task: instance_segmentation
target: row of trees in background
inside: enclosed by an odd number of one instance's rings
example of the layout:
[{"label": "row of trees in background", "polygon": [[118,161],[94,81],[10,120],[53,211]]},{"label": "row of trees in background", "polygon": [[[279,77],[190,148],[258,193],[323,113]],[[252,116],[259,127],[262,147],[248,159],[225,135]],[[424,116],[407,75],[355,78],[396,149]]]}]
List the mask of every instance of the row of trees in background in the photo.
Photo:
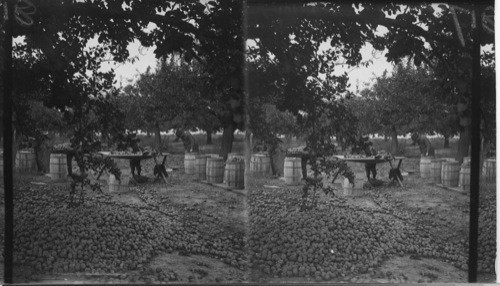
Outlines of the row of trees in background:
[{"label": "row of trees in background", "polygon": [[398,145],[397,136],[415,132],[427,134],[439,133],[445,137],[445,148],[449,147],[449,137],[459,133],[459,121],[456,109],[456,97],[450,96],[443,90],[441,82],[436,78],[430,70],[422,65],[417,67],[410,62],[397,64],[390,76],[386,72],[380,77],[375,79],[375,82],[371,88],[366,88],[360,91],[360,96],[352,98],[348,103],[350,109],[360,121],[359,127],[362,134],[383,134],[392,138],[391,151],[395,155],[398,151]]},{"label": "row of trees in background", "polygon": [[[327,131],[347,144],[353,143],[355,138],[370,133],[380,133],[392,136],[392,152],[396,154],[398,147],[397,136],[410,132],[439,133],[448,138],[456,133],[460,136],[458,154],[459,161],[468,154],[470,142],[470,102],[472,94],[471,83],[472,58],[480,56],[471,54],[473,24],[485,24],[487,17],[491,17],[491,11],[482,6],[482,22],[474,23],[473,6],[463,6],[453,12],[450,5],[432,5],[423,4],[407,5],[345,4],[325,3],[288,5],[272,4],[257,1],[248,8],[248,37],[251,41],[248,54],[250,106],[265,102],[275,105],[280,112],[289,112],[295,116],[302,136],[311,138],[319,136],[315,130],[302,125],[312,119],[323,124],[332,124]],[[372,88],[361,91],[361,98],[350,98],[346,90],[347,75],[336,72],[336,65],[347,65],[354,66],[363,64],[360,49],[368,42],[377,50],[385,50],[387,59],[395,64],[395,73],[378,78]],[[492,30],[484,29],[481,35],[481,45],[489,45],[481,56],[483,60],[483,139],[492,146],[495,131],[493,122],[495,100],[493,58],[494,51]],[[313,115],[329,104],[337,108],[330,121]],[[248,128],[256,134],[267,131],[254,121]],[[258,118],[259,108],[250,109],[250,120]],[[384,34],[375,32],[379,25],[388,29]],[[457,17],[463,42],[459,38],[454,13]],[[258,137],[265,138],[276,136],[271,131]],[[325,43],[331,44],[331,49],[319,49]]]},{"label": "row of trees in background", "polygon": [[[243,85],[242,3],[238,1],[187,2],[183,3],[115,0],[87,2],[32,0],[37,12],[32,15],[33,25],[21,25],[14,21],[14,38],[22,37],[14,50],[14,130],[17,138],[30,137],[40,141],[35,145],[42,145],[47,131],[64,130],[72,140],[73,147],[83,149],[84,153],[92,152],[99,142],[98,133],[109,139],[119,138],[134,121],[155,127],[166,124],[189,128],[195,125],[203,129],[222,128],[224,135],[221,153],[226,154],[231,151],[234,130],[243,129],[244,116],[243,107]],[[107,61],[124,62],[130,57],[126,46],[136,40],[146,47],[155,46],[155,55],[162,63],[158,72],[143,74],[136,86],[127,87],[122,92],[114,86],[114,70],[103,71],[102,67]],[[52,113],[63,122],[48,123],[42,127],[41,113],[47,113],[46,118],[51,118]],[[174,54],[187,63],[176,67],[167,61]],[[207,120],[200,124],[199,117],[209,118],[213,115],[216,120]],[[191,79],[200,75],[205,79],[201,83]],[[98,44],[89,48],[88,43],[96,39]],[[180,112],[184,107],[188,112],[184,114]],[[123,121],[126,115],[132,120]],[[3,11],[5,5],[3,1],[0,5]],[[181,87],[184,83],[192,86]]]},{"label": "row of trees in background", "polygon": [[145,73],[140,75],[136,83],[124,87],[119,97],[114,98],[115,103],[125,114],[124,120],[125,128],[129,130],[153,130],[155,135],[155,147],[159,150],[162,144],[160,132],[180,128],[185,130],[200,129],[207,133],[207,144],[211,144],[211,134],[222,129],[220,114],[225,110],[225,105],[209,94],[215,92],[210,90],[209,75],[199,63],[194,62],[190,64],[177,57],[173,57],[168,60],[160,61],[155,71],[148,69]]},{"label": "row of trees in background", "polygon": [[[410,62],[397,63],[391,75],[386,72],[380,77],[376,78],[372,87],[361,90],[358,95],[347,102],[350,110],[355,114],[359,121],[359,129],[361,134],[381,134],[392,137],[391,152],[396,154],[399,150],[397,136],[415,132],[427,134],[439,134],[444,136],[444,148],[449,148],[449,138],[460,134],[468,128],[470,121],[465,115],[467,108],[458,92],[450,92],[446,87],[446,79],[441,78],[428,66],[424,64],[417,66]],[[486,57],[491,57],[491,53],[485,53],[483,59],[482,100],[481,104],[482,110],[481,118],[483,123],[482,133],[485,146],[494,144],[495,140],[495,84],[494,76],[495,72],[492,60],[486,61]]]}]

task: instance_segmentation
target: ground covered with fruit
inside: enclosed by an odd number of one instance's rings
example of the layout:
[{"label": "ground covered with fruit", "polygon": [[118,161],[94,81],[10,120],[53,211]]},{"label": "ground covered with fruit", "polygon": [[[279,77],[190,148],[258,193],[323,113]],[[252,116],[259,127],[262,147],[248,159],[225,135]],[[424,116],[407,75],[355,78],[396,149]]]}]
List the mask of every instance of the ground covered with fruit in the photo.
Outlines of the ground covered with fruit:
[{"label": "ground covered with fruit", "polygon": [[[335,196],[322,196],[316,209],[301,212],[300,207],[302,186],[288,186],[280,179],[253,179],[249,199],[249,240],[251,280],[261,282],[323,282],[385,283],[389,282],[406,283],[467,282],[469,196],[467,192],[461,193],[436,186],[429,180],[420,178],[418,171],[418,159],[406,159],[403,165],[403,171],[411,171],[404,181],[404,188],[397,186],[385,186],[368,190],[355,190],[352,195],[344,195],[340,184],[336,185],[338,191]],[[479,250],[479,271],[481,281],[494,282],[495,236],[495,184],[483,184],[481,190]],[[379,178],[387,179],[389,166],[378,164]],[[362,164],[351,164],[357,177],[363,176],[364,168]]]},{"label": "ground covered with fruit", "polygon": [[[17,174],[15,180],[14,279],[16,283],[32,282],[49,283],[158,283],[323,282],[383,283],[388,282],[410,283],[467,282],[469,196],[467,192],[462,193],[442,188],[419,176],[418,159],[406,159],[402,169],[410,173],[404,179],[404,188],[386,185],[368,190],[355,190],[351,195],[345,195],[340,184],[335,185],[337,190],[334,196],[322,195],[316,208],[306,211],[299,211],[302,185],[287,185],[282,179],[269,177],[261,178],[252,177],[247,181],[245,190],[229,190],[193,181],[183,173],[182,155],[175,155],[168,159],[167,168],[173,168],[167,183],[148,183],[137,186],[124,193],[87,193],[84,205],[68,208],[68,182],[54,183],[48,177]],[[481,183],[479,254],[479,279],[484,282],[494,282],[496,202],[495,183]],[[388,164],[378,165],[379,177],[385,180],[388,175]],[[144,161],[144,174],[152,177],[153,162]],[[356,176],[363,176],[364,166],[353,164]]]},{"label": "ground covered with fruit", "polygon": [[[242,282],[246,280],[247,258],[245,250],[246,220],[245,202],[246,198],[244,191],[231,191],[191,181],[182,171],[183,155],[176,155],[169,159],[167,167],[180,169],[172,172],[167,184],[150,182],[131,188],[129,192],[110,194],[87,193],[84,205],[68,208],[68,182],[54,183],[42,176],[17,176],[15,190],[14,267],[15,283],[32,282],[49,283],[53,282],[134,283],[157,283]],[[151,176],[153,165],[152,161],[143,163],[144,174]]]}]

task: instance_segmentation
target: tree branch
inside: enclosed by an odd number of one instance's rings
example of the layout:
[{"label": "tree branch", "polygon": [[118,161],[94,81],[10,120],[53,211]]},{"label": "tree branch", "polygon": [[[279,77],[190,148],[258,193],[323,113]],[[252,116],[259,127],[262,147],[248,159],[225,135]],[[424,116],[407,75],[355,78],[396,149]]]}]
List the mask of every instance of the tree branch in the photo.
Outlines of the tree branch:
[{"label": "tree branch", "polygon": [[199,30],[192,24],[188,23],[187,19],[184,21],[174,17],[170,17],[157,14],[149,14],[145,12],[140,13],[140,12],[133,10],[127,11],[119,9],[113,10],[98,7],[94,4],[90,3],[83,3],[79,2],[73,3],[67,3],[61,4],[54,1],[48,1],[48,4],[38,6],[39,10],[44,9],[54,15],[62,15],[67,14],[77,16],[86,16],[90,18],[116,19],[127,20],[151,22],[156,24],[167,25],[177,28],[180,32],[191,33],[195,35],[199,35]]},{"label": "tree branch", "polygon": [[449,38],[445,36],[438,36],[425,30],[420,26],[399,21],[395,19],[387,18],[375,18],[357,14],[348,14],[340,12],[333,12],[320,7],[291,5],[284,6],[270,5],[260,5],[260,6],[247,9],[248,15],[248,38],[252,39],[260,36],[259,30],[265,28],[266,22],[270,23],[276,19],[280,19],[280,24],[284,26],[290,25],[298,22],[304,19],[309,20],[330,20],[337,23],[353,22],[368,25],[381,25],[387,27],[404,29],[416,36],[421,36],[428,40],[442,41],[444,39],[448,40]]}]

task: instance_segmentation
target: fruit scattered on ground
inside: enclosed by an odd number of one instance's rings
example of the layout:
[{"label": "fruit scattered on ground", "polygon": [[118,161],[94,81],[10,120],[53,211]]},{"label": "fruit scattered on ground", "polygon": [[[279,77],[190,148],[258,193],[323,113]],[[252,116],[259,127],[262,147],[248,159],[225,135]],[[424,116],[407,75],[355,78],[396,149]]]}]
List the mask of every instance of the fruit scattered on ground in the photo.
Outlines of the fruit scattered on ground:
[{"label": "fruit scattered on ground", "polygon": [[[14,263],[29,265],[41,273],[60,273],[75,272],[98,273],[119,273],[135,270],[145,271],[147,263],[154,257],[162,253],[180,252],[186,255],[197,254],[219,259],[231,266],[242,269],[246,267],[244,248],[244,232],[238,231],[229,232],[218,224],[218,220],[202,213],[201,208],[184,207],[165,203],[167,199],[161,198],[155,190],[142,187],[134,188],[143,204],[138,206],[112,201],[109,196],[96,194],[88,197],[84,205],[74,208],[67,208],[66,189],[59,187],[34,186],[16,190],[14,217]],[[174,275],[162,272],[155,273],[156,281],[177,281]]]},{"label": "fruit scattered on ground", "polygon": [[[467,271],[468,243],[466,238],[443,239],[434,235],[440,224],[427,222],[420,219],[421,214],[405,208],[403,202],[394,198],[389,193],[371,192],[366,195],[379,207],[375,208],[351,206],[341,197],[323,201],[317,209],[303,212],[299,211],[301,193],[292,188],[287,188],[271,190],[258,187],[252,190],[249,200],[250,216],[249,244],[251,267],[272,277],[306,277],[319,281],[328,281],[346,276],[374,273],[381,264],[390,257],[408,255],[414,259],[431,258],[449,263],[462,270]],[[480,271],[492,273],[494,264],[494,221],[495,213],[482,205],[485,214],[481,216],[480,245]]]}]

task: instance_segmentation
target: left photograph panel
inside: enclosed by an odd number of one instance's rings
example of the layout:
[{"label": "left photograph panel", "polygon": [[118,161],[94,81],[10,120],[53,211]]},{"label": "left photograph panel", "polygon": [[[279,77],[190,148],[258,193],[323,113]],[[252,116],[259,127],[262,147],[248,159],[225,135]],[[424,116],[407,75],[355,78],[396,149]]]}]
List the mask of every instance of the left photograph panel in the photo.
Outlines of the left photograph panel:
[{"label": "left photograph panel", "polygon": [[[247,281],[248,260],[246,243],[247,229],[246,194],[244,178],[245,131],[243,72],[244,54],[242,1],[129,1],[123,0],[67,1],[22,0],[6,5],[6,1],[0,2],[1,25],[12,24],[12,53],[1,51],[2,84],[9,68],[12,75],[12,94],[13,247],[13,283],[132,283],[239,283]],[[4,171],[4,152],[0,151],[1,198],[0,243],[4,242]],[[5,57],[12,58],[12,67],[4,67]],[[2,148],[6,139],[2,122]],[[7,96],[1,87],[2,100]]]}]

